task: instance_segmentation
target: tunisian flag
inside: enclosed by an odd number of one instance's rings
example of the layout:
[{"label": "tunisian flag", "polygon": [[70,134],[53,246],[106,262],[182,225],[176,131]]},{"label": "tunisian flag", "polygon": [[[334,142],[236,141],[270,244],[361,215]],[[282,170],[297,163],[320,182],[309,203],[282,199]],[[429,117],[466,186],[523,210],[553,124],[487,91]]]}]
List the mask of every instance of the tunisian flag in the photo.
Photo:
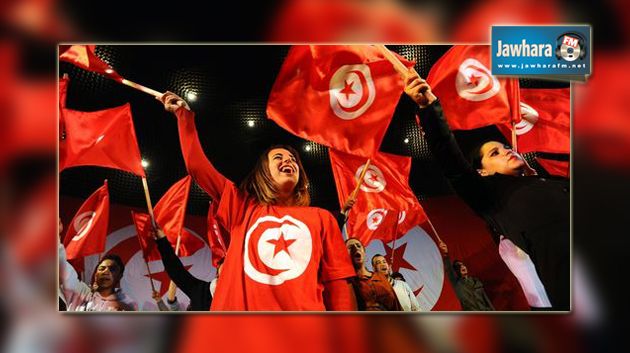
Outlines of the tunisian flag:
[{"label": "tunisian flag", "polygon": [[[515,125],[519,152],[523,153],[532,152],[565,153],[570,153],[570,88],[562,89],[520,89],[520,112],[522,119],[519,123]],[[508,137],[511,133],[510,126],[504,124],[498,127]]]},{"label": "tunisian flag", "polygon": [[212,257],[212,264],[217,269],[219,261],[225,257],[227,252],[227,248],[229,245],[229,237],[224,229],[220,226],[215,217],[218,206],[218,202],[211,202],[210,205],[207,218],[207,235]]},{"label": "tunisian flag", "polygon": [[160,226],[166,235],[173,247],[177,249],[177,238],[181,233],[178,255],[185,257],[193,254],[204,246],[204,243],[184,229],[184,222],[189,193],[191,185],[191,177],[188,175],[170,187],[157,204],[154,209],[154,214],[156,221]]},{"label": "tunisian flag", "polygon": [[[269,97],[266,114],[280,126],[295,135],[352,154],[369,157],[375,153],[379,148],[403,89],[403,80],[390,63],[375,47],[367,45],[353,46],[292,46],[277,77]],[[413,63],[402,58],[401,61],[408,67],[412,67]]]},{"label": "tunisian flag", "polygon": [[131,211],[133,221],[136,229],[137,235],[143,254],[144,259],[148,262],[153,261],[160,260],[161,256],[157,248],[157,245],[151,234],[152,226],[151,222],[150,215],[145,213]]},{"label": "tunisian flag", "polygon": [[[386,241],[390,241],[406,233],[409,229],[426,221],[426,214],[408,184],[408,179],[412,158],[383,153],[378,153],[373,157],[360,187],[356,202],[349,213],[346,228],[348,236],[358,238],[365,246],[373,239],[380,239]],[[345,154],[331,149],[329,153],[341,208],[354,188],[366,162],[364,158]]]},{"label": "tunisian flag", "polygon": [[59,145],[59,171],[70,167],[92,165],[106,167],[123,170],[144,177],[145,173],[141,164],[141,157],[136,138],[131,112],[129,103],[121,106],[93,112],[85,112],[67,109],[62,109],[63,122],[65,131]]},{"label": "tunisian flag", "polygon": [[105,250],[105,244],[109,221],[109,196],[107,182],[105,181],[104,185],[95,191],[82,205],[77,212],[69,225],[63,242],[66,249],[67,259],[72,260],[94,254],[101,253]]},{"label": "tunisian flag", "polygon": [[68,62],[85,70],[105,75],[117,81],[121,82],[124,79],[117,73],[105,62],[95,54],[96,45],[59,45],[59,51],[60,55],[58,60]]},{"label": "tunisian flag", "polygon": [[432,67],[427,78],[434,94],[439,98],[449,125],[452,130],[469,130],[495,124],[517,122],[521,119],[518,114],[518,79],[508,78],[497,78],[493,76],[488,68],[490,61],[489,56],[491,48],[487,45],[456,45],[447,51]]}]

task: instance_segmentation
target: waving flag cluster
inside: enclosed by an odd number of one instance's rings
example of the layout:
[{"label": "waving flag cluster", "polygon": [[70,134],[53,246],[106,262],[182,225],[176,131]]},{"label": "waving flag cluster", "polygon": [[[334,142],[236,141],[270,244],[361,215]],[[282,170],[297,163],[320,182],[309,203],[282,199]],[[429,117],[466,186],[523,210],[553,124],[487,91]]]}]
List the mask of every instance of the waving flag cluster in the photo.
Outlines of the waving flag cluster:
[{"label": "waving flag cluster", "polygon": [[[379,148],[403,89],[403,80],[390,63],[375,47],[367,45],[357,46],[292,46],[277,77],[268,101],[267,110],[268,117],[285,129],[295,135],[344,152],[366,157],[372,156]],[[401,58],[406,67],[412,67],[413,63]]]}]

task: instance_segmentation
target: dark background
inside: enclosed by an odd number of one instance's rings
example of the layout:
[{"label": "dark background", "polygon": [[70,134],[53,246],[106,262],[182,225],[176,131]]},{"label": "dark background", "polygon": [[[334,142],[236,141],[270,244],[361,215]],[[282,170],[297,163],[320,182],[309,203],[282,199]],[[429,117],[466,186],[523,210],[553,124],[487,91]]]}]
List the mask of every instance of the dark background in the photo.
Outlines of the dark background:
[{"label": "dark background", "polygon": [[[291,144],[299,151],[310,180],[312,204],[333,211],[339,209],[327,148],[291,135],[266,117],[266,102],[275,79],[289,47],[279,45],[97,45],[96,54],[107,62],[123,77],[159,91],[171,90],[188,100],[196,115],[196,123],[202,145],[211,162],[228,178],[238,183],[250,171],[259,155],[267,147],[277,143]],[[61,61],[59,68],[60,76],[67,72],[70,78],[67,100],[67,108],[84,111],[94,111],[124,104],[130,101],[139,146],[143,158],[150,163],[146,171],[152,200],[155,204],[171,185],[187,174],[179,145],[176,120],[173,115],[163,110],[163,105],[149,95],[117,83],[98,74],[86,71]],[[435,163],[415,122],[413,103],[403,94],[381,146],[381,151],[413,157],[410,185],[419,199],[450,194],[452,191]],[[138,207],[146,207],[140,178],[130,173],[99,167],[75,167],[62,172],[60,178],[60,195],[86,198],[103,183],[103,179],[108,179],[112,202]],[[424,46],[390,46],[391,49],[416,62],[416,68],[422,77],[426,77],[430,68],[451,46],[442,45]],[[188,212],[197,215],[206,214],[209,196],[195,184],[190,194]],[[464,149],[479,139],[491,136],[502,139],[495,127],[456,133]],[[568,87],[567,83],[521,79],[523,87]],[[193,101],[187,98],[192,91],[198,97]],[[534,155],[529,153],[528,159],[535,166]]]}]

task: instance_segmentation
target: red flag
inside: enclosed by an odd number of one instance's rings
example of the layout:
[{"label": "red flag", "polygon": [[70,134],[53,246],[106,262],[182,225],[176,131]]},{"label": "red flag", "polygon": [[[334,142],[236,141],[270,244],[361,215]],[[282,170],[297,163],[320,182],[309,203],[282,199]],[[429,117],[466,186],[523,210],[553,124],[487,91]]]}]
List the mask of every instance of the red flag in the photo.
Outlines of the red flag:
[{"label": "red flag", "polygon": [[105,75],[117,81],[121,82],[124,79],[105,62],[96,55],[95,52],[96,45],[60,45],[59,48],[60,55],[58,60],[68,62],[85,70]]},{"label": "red flag", "polygon": [[189,193],[191,185],[191,177],[188,175],[172,185],[166,193],[162,197],[153,210],[156,221],[160,226],[166,235],[169,241],[175,249],[177,242],[177,238],[181,233],[178,255],[185,257],[193,254],[204,246],[203,242],[198,239],[184,229],[184,222]]},{"label": "red flag", "polygon": [[227,252],[227,248],[229,245],[229,238],[226,231],[219,225],[215,217],[218,206],[218,202],[211,202],[210,205],[207,218],[207,232],[208,242],[211,250],[212,258],[212,263],[215,268],[217,267],[220,260],[224,258]]},{"label": "red flag", "polygon": [[[518,149],[520,153],[535,152],[562,153],[570,153],[570,89],[520,89],[520,113],[523,119],[515,125],[518,142]],[[498,127],[508,137],[511,133],[510,126],[504,125]]]},{"label": "red flag", "polygon": [[427,80],[435,94],[439,98],[451,130],[467,130],[500,123],[510,124],[512,120],[519,122],[518,110],[514,111],[511,107],[517,107],[518,98],[514,96],[518,91],[518,79],[495,78],[488,69],[490,62],[489,56],[491,48],[487,45],[456,45],[451,48],[434,64],[429,73]]},{"label": "red flag", "polygon": [[64,240],[68,260],[72,260],[94,254],[101,253],[105,250],[106,235],[108,230],[109,216],[109,196],[107,182],[105,182],[103,186],[98,189],[84,202],[75,215],[68,227]]},{"label": "red flag", "polygon": [[562,176],[568,178],[570,177],[570,165],[568,161],[564,161],[545,159],[538,157],[536,157],[537,162],[551,175]]},{"label": "red flag", "polygon": [[141,157],[137,142],[129,103],[122,106],[93,112],[84,112],[67,109],[62,110],[64,119],[65,137],[59,144],[60,156],[59,167],[60,171],[66,168],[77,166],[93,165],[114,168],[130,172],[142,177],[146,176],[141,164]]},{"label": "red flag", "polygon": [[[372,159],[364,178],[355,204],[350,211],[346,227],[348,235],[359,239],[365,246],[373,239],[381,239],[385,241],[390,241],[406,232],[413,227],[422,223],[427,219],[424,211],[409,186],[408,181],[412,158],[383,153],[378,153]],[[344,204],[347,198],[354,189],[358,178],[366,162],[364,158],[345,154],[331,149],[329,152],[340,204]]]},{"label": "red flag", "polygon": [[137,235],[143,254],[144,259],[148,262],[153,261],[160,260],[161,256],[157,248],[156,242],[151,234],[152,226],[150,216],[149,214],[131,211],[133,221],[136,229]]},{"label": "red flag", "polygon": [[[403,89],[403,80],[393,67],[374,46],[295,46],[291,48],[277,77],[268,101],[267,116],[285,129],[295,135],[349,153],[369,157],[378,150]],[[406,66],[411,67],[414,63],[401,59]]]}]

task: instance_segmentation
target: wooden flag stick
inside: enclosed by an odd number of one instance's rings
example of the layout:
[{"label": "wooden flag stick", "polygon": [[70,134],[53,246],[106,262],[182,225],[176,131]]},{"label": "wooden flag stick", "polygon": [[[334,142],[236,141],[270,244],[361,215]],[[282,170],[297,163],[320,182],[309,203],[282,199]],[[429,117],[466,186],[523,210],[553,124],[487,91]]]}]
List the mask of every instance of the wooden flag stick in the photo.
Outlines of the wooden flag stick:
[{"label": "wooden flag stick", "polygon": [[429,224],[439,243],[443,242],[438,233],[434,227],[427,214],[427,221]]},{"label": "wooden flag stick", "polygon": [[164,94],[160,92],[144,86],[131,81],[126,79],[122,79],[121,83],[128,86],[138,90],[156,97],[159,98]]},{"label": "wooden flag stick", "polygon": [[394,238],[392,246],[392,253],[390,263],[391,263],[392,271],[394,266],[393,260],[394,262],[394,255],[396,247],[395,246],[397,238],[397,233],[398,223],[400,216],[400,211],[397,211],[397,216],[395,220],[394,234]]},{"label": "wooden flag stick", "polygon": [[157,227],[156,222],[154,216],[152,203],[150,197],[147,180],[146,177],[142,177],[142,180],[144,192],[148,210],[150,215],[153,227],[155,228]]},{"label": "wooden flag stick", "polygon": [[374,45],[385,57],[392,64],[394,68],[403,78],[407,76],[408,68],[401,62],[399,58],[395,55],[387,48],[381,44]]},{"label": "wooden flag stick", "polygon": [[147,269],[148,276],[152,290],[152,292],[155,292],[156,291],[153,283],[152,273],[151,272],[147,261],[145,257],[144,258],[144,253],[145,249],[143,249],[142,245],[142,241],[140,241],[140,237],[141,235],[137,233],[138,240],[141,248],[141,251],[143,251],[143,255],[142,257]]},{"label": "wooden flag stick", "polygon": [[511,124],[511,128],[512,148],[514,152],[518,152],[518,148],[517,139],[516,129],[515,125],[516,125],[514,121],[512,121]]},{"label": "wooden flag stick", "polygon": [[150,271],[148,263],[145,258],[144,260],[147,270],[149,279],[152,290],[152,292],[155,292],[156,290],[153,283],[152,273]]},{"label": "wooden flag stick", "polygon": [[[351,199],[357,198],[356,197],[364,178],[369,166],[371,162],[371,159],[368,159],[358,179],[357,185],[346,200],[346,202]],[[345,210],[344,215],[348,216],[347,215],[348,210]]]}]

